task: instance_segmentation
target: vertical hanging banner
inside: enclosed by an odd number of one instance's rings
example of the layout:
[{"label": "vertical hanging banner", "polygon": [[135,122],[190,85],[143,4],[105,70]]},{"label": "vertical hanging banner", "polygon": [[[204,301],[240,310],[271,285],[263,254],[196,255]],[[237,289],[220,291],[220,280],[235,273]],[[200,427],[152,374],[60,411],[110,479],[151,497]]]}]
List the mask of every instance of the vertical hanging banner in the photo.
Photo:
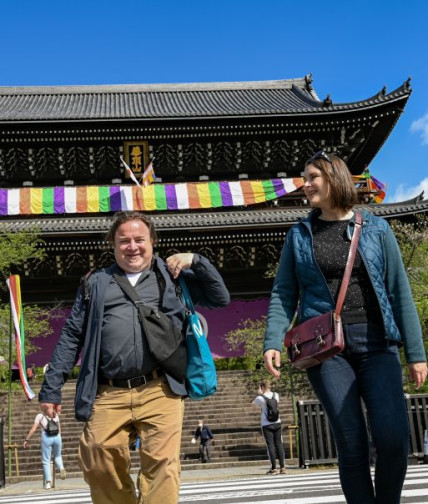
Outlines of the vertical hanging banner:
[{"label": "vertical hanging banner", "polygon": [[[25,337],[23,313],[21,298],[20,279],[19,275],[12,275],[7,279],[7,283],[10,294],[10,307],[13,323],[11,329],[11,333],[14,332],[15,338],[17,357],[21,382],[25,393],[28,400],[32,400],[35,396],[35,394],[29,385],[26,372],[25,349]],[[12,339],[12,334],[10,336]]]}]

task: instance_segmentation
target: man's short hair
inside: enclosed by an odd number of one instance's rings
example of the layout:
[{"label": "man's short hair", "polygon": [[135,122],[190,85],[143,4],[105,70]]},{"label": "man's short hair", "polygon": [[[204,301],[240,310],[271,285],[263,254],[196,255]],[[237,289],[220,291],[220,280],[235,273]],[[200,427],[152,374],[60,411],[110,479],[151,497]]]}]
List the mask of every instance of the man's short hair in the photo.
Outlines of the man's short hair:
[{"label": "man's short hair", "polygon": [[126,222],[133,220],[140,220],[148,227],[152,244],[156,245],[158,241],[157,235],[154,224],[149,217],[140,212],[136,211],[121,211],[115,213],[113,217],[113,221],[111,226],[105,237],[106,241],[112,245],[114,245],[115,235],[118,227]]}]

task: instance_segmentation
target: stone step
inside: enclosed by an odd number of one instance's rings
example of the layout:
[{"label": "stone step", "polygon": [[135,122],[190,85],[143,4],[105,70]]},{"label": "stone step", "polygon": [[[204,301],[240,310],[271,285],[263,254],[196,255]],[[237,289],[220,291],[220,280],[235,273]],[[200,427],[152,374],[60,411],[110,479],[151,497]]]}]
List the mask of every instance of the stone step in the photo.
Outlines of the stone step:
[{"label": "stone step", "polygon": [[[193,470],[214,467],[222,467],[267,462],[266,448],[260,427],[260,410],[250,405],[255,395],[254,387],[244,385],[249,373],[238,371],[219,372],[219,392],[203,401],[192,401],[186,398],[183,428],[181,456],[183,468]],[[18,443],[20,478],[41,478],[42,473],[39,434],[27,450],[22,449],[22,442],[39,410],[37,400],[28,403],[21,393],[13,395],[13,422],[12,443]],[[77,462],[77,450],[80,436],[84,424],[74,419],[74,404],[75,382],[70,381],[63,388],[63,400],[61,420],[63,439],[63,459],[69,476],[81,476]],[[202,465],[199,461],[198,444],[194,445],[190,442],[197,425],[197,420],[202,417],[211,428],[215,436],[216,442],[212,449],[212,462]],[[292,408],[289,400],[283,397],[279,405],[284,427],[292,422]],[[0,393],[0,411],[6,419],[7,407],[7,395]],[[139,453],[131,450],[132,471],[137,472],[139,465]],[[288,436],[284,435],[284,445],[286,456],[290,453],[288,442]],[[7,419],[5,438],[7,440]],[[36,392],[37,387],[35,383],[33,388]],[[233,390],[233,398],[229,391]],[[13,468],[15,463],[13,454]]]}]

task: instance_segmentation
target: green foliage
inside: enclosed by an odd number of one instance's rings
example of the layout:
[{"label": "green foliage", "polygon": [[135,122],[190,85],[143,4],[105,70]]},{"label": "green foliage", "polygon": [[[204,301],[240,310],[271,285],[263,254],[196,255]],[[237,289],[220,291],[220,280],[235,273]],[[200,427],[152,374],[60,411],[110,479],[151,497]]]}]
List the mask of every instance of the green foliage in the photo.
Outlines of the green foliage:
[{"label": "green foliage", "polygon": [[[422,328],[425,348],[428,354],[428,216],[417,216],[416,223],[403,223],[399,221],[392,221],[391,226],[397,238],[405,265]],[[428,383],[426,382],[420,389],[416,391],[414,385],[409,380],[408,368],[405,364],[404,352],[401,352],[401,359],[404,371],[404,388],[406,393],[428,393]]]},{"label": "green foliage", "polygon": [[[51,334],[52,330],[48,321],[55,315],[46,309],[42,309],[35,305],[23,307],[25,338],[25,354],[27,355],[39,349],[32,340],[36,337],[45,337]],[[9,355],[10,323],[10,308],[8,304],[6,305],[0,305],[0,356],[3,356],[8,363]],[[2,365],[0,368],[0,378],[5,378],[8,371],[8,365]],[[13,340],[12,351],[13,349],[12,361],[15,362],[17,361],[15,342]]]},{"label": "green foliage", "polygon": [[306,373],[298,371],[291,367],[287,360],[286,355],[282,353],[281,375],[279,379],[276,379],[266,371],[263,356],[263,340],[266,323],[266,316],[256,320],[248,319],[241,321],[237,329],[228,332],[225,336],[227,350],[232,351],[242,351],[242,356],[240,362],[246,365],[245,369],[253,371],[250,376],[250,381],[255,385],[262,379],[269,379],[272,383],[274,389],[284,394],[291,396],[296,392],[302,395],[306,395],[310,394],[310,386],[307,380]]},{"label": "green foliage", "polygon": [[45,251],[39,246],[43,243],[36,232],[31,232],[27,233],[0,233],[0,289],[6,289],[5,279],[11,274],[12,267],[22,267],[28,260],[39,261],[44,259],[45,255]]},{"label": "green foliage", "polygon": [[[30,265],[34,262],[41,262],[45,256],[45,251],[41,246],[43,242],[35,231],[28,233],[0,233],[0,290],[7,290],[6,280],[13,270],[23,268],[24,264]],[[35,305],[29,306],[23,305],[23,312],[25,339],[25,354],[31,353],[39,348],[32,342],[35,337],[48,336],[51,332],[49,321],[54,314],[53,310],[42,308]],[[6,360],[6,364],[0,366],[0,378],[6,378],[8,373],[9,345],[11,330],[10,311],[9,302],[0,305],[0,356]],[[13,349],[12,361],[16,363],[16,348],[13,340],[12,350]],[[25,292],[22,292],[22,302],[25,303]]]}]

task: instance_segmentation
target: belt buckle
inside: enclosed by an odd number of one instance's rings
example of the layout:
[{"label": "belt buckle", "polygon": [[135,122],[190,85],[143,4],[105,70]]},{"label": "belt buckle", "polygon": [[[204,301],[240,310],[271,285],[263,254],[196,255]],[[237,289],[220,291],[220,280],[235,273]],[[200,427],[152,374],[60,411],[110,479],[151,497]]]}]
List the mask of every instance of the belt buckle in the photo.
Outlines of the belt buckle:
[{"label": "belt buckle", "polygon": [[[145,385],[148,381],[145,374],[141,376],[132,378],[127,380],[127,383],[128,389],[131,389],[138,386]],[[137,384],[136,385],[132,385],[133,382],[137,382]]]}]

